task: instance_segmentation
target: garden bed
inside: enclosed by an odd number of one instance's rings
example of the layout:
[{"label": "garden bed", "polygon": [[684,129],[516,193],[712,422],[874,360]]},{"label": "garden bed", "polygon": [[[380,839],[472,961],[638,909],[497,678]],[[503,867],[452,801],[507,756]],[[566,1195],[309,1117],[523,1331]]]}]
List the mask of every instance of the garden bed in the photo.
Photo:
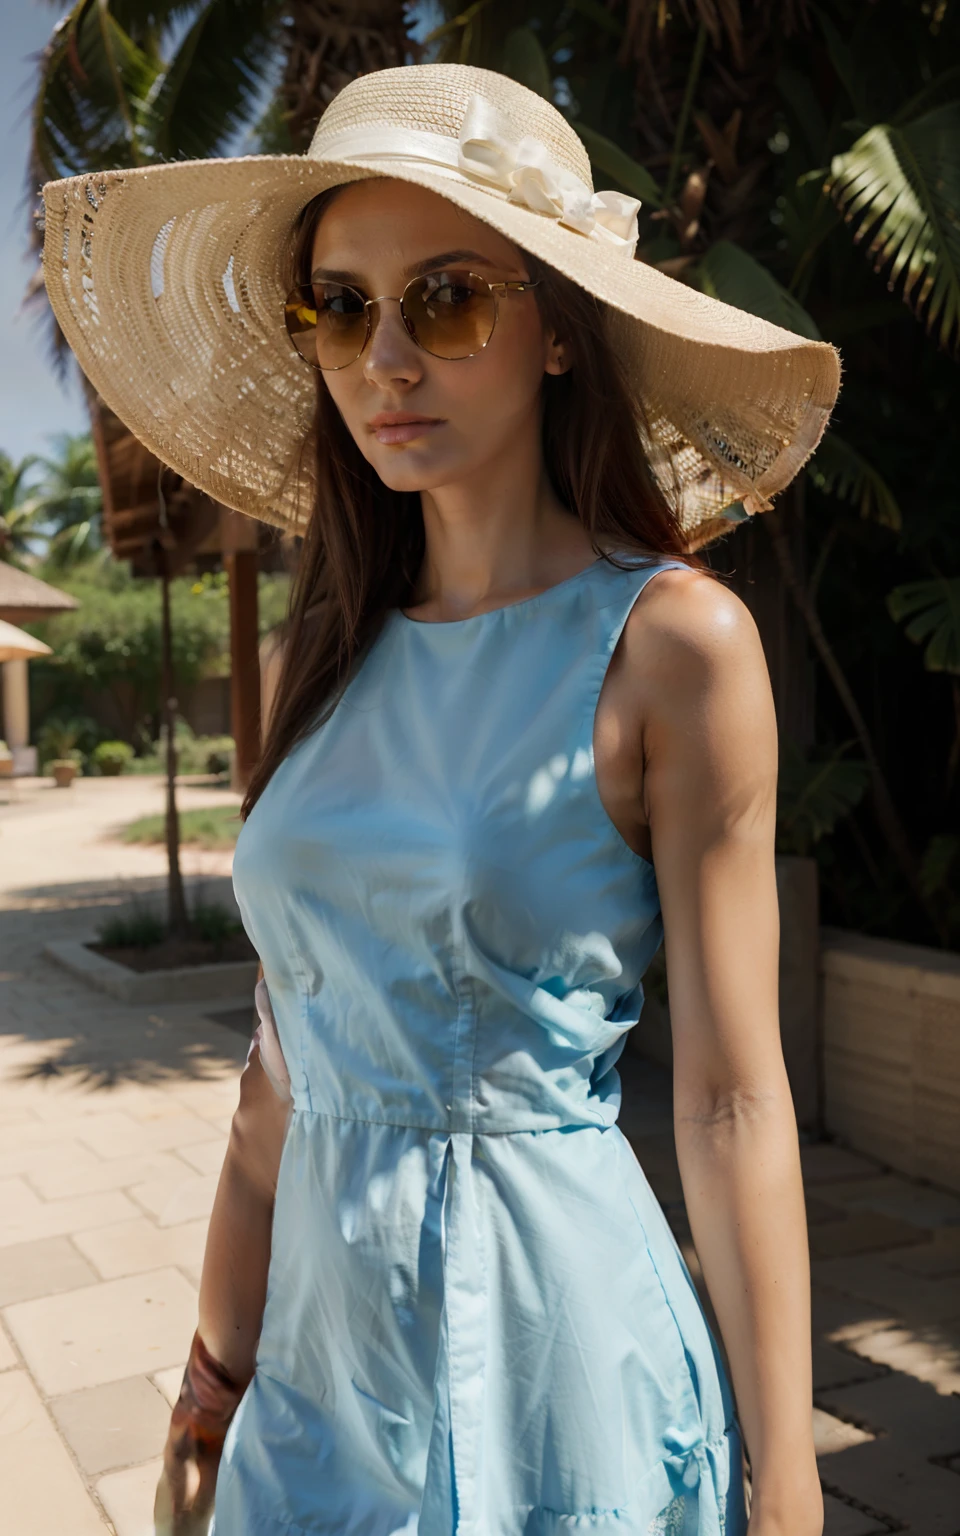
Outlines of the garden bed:
[{"label": "garden bed", "polygon": [[113,946],[97,942],[87,943],[86,947],[116,964],[139,973],[251,960],[256,961],[256,953],[245,933],[239,933],[218,944],[203,939],[170,937],[148,947]]}]

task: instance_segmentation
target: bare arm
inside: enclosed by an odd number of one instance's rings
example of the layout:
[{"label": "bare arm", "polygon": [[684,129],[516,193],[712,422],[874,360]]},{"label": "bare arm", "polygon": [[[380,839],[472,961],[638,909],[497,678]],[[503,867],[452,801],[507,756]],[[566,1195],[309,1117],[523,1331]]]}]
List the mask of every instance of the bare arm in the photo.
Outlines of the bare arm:
[{"label": "bare arm", "polygon": [[780,1043],[778,996],[779,919],[774,858],[777,768],[776,720],[765,660],[755,623],[742,601],[708,577],[670,572],[653,582],[643,624],[643,793],[662,905],[674,1051],[674,1091],[677,1154],[693,1237],[728,1354],[754,1481],[750,1536],[815,1536],[822,1529],[822,1506],[813,1445],[808,1251],[796,1124]]},{"label": "bare arm", "polygon": [[253,1373],[265,1302],[277,1178],[290,1107],[275,1091],[261,1062],[259,1044],[254,1045],[241,1078],[239,1105],[235,1113],[209,1227],[200,1291],[199,1325],[193,1341],[179,1398],[172,1414],[154,1506],[156,1536],[199,1536],[207,1530],[213,1505],[221,1451],[229,1423]]},{"label": "bare arm", "polygon": [[278,1097],[266,1076],[256,1047],[240,1079],[240,1102],[233,1117],[228,1145],[210,1220],[200,1287],[199,1332],[210,1352],[236,1380],[245,1382],[252,1377],[265,1300],[275,1194],[290,1106]]}]

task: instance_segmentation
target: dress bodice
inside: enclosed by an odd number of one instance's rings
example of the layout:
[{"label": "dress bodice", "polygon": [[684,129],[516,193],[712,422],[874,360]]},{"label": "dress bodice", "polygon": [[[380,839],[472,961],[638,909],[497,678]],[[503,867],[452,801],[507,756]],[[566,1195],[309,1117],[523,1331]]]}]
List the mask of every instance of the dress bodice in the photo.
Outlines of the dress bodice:
[{"label": "dress bodice", "polygon": [[630,849],[607,815],[596,788],[593,723],[605,671],[634,602],[651,576],[682,561],[658,556],[629,571],[600,560],[536,597],[459,621],[426,624],[393,610],[329,719],[298,745],[277,771],[244,827],[236,850],[234,881],[244,920],[263,963],[296,1107],[351,1119],[456,1131],[498,1132],[613,1122],[620,1102],[616,1060],[643,1004],[642,975],[663,938],[654,867]]}]

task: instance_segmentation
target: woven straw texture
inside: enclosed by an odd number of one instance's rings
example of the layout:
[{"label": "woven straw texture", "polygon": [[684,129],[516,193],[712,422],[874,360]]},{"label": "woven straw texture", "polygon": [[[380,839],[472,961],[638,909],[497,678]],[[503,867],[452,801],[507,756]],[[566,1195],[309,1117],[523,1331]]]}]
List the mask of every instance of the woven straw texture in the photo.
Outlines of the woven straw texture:
[{"label": "woven straw texture", "polygon": [[722,511],[740,501],[748,514],[764,511],[812,454],[830,417],[840,387],[841,355],[828,343],[811,341],[702,294],[618,249],[508,199],[506,193],[429,164],[328,159],[323,146],[345,130],[387,125],[444,135],[456,143],[470,95],[480,92],[520,129],[544,142],[557,162],[592,187],[589,161],[582,142],[559,112],[536,94],[498,73],[457,65],[422,65],[380,71],[352,81],[328,106],[306,156],[257,156],[180,163],[69,178],[45,185],[44,279],[55,315],[84,372],[110,408],[159,459],[228,507],[295,530],[302,529],[313,500],[311,430],[316,376],[291,347],[282,320],[288,256],[295,217],[314,195],[329,186],[383,174],[416,183],[442,194],[593,293],[604,303],[610,335],[651,422],[651,440],[643,445],[666,490],[679,478],[682,522],[691,550],[731,527]]}]

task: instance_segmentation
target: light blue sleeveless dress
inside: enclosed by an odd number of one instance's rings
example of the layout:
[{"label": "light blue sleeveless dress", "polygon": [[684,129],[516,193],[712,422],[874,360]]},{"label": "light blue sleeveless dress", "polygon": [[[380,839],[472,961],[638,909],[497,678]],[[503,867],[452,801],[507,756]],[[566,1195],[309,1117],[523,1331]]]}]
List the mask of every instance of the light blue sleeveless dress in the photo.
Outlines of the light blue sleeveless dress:
[{"label": "light blue sleeveless dress", "polygon": [[654,867],[625,844],[601,805],[594,772],[593,722],[604,674],[635,599],[652,575],[683,562],[658,557],[629,572],[601,560],[538,596],[457,622],[421,623],[394,609],[333,713],[280,767],[241,832],[233,877],[246,928],[261,957],[294,1102],[280,1168],[267,1300],[255,1374],[230,1428],[217,1484],[216,1536],[639,1536],[741,1536],[745,1529],[739,1432],[722,1364],[676,1242],[617,1121],[621,1090],[615,1064],[643,1003],[642,975],[663,939]]}]

